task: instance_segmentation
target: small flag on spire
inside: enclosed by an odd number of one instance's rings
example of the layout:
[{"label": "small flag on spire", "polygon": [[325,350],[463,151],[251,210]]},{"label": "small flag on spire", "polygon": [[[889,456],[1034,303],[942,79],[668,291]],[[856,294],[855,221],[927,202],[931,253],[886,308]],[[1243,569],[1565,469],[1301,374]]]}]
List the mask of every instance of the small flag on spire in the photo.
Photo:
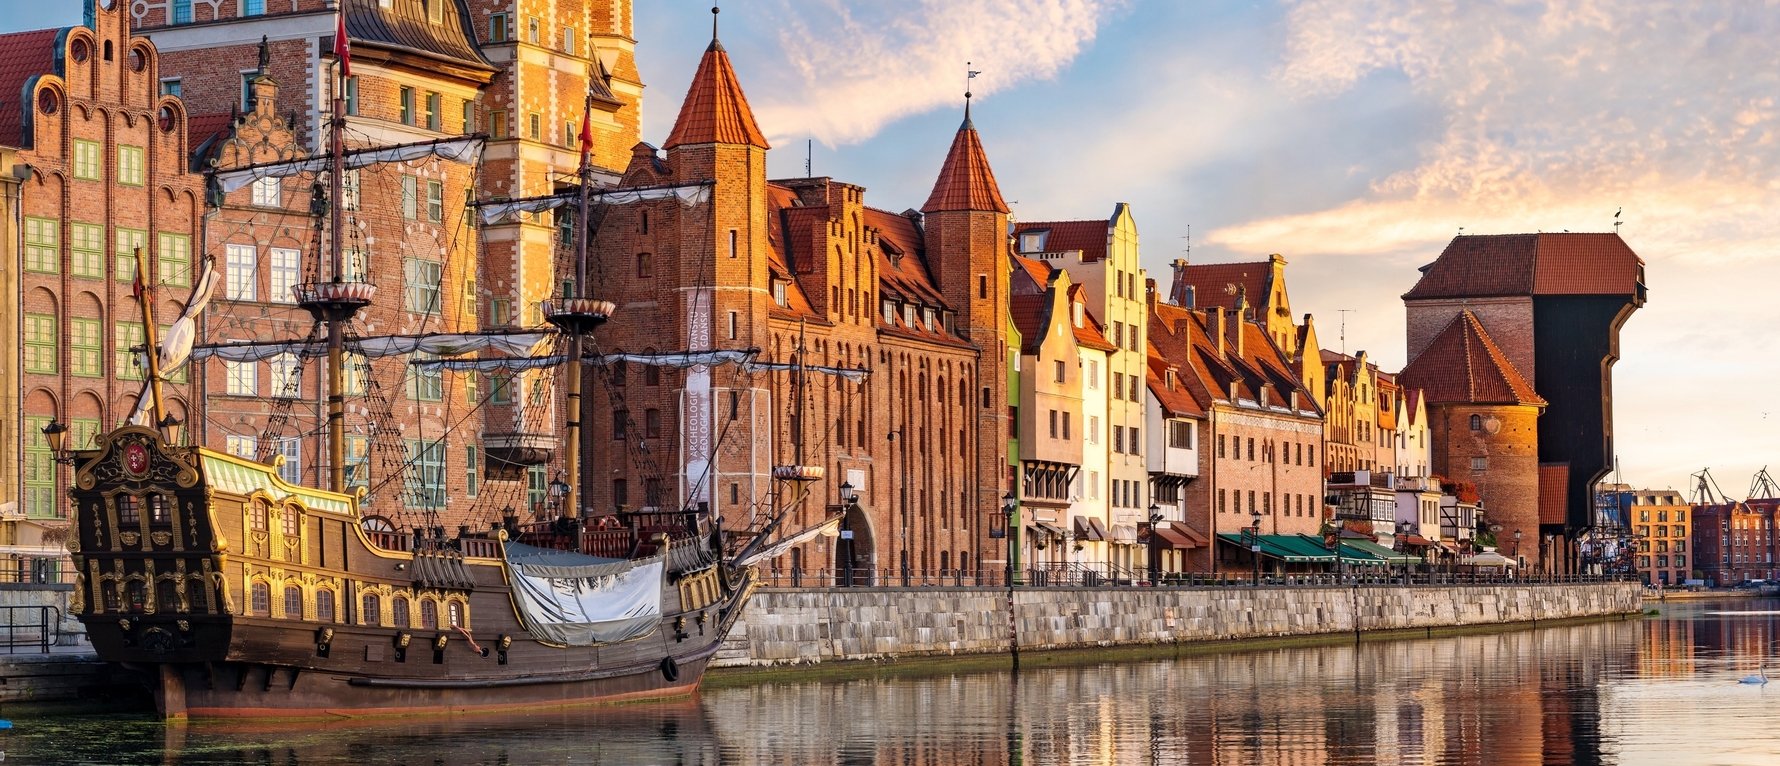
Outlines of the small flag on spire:
[{"label": "small flag on spire", "polygon": [[591,126],[591,102],[585,110],[579,135],[581,160],[584,165],[589,159],[592,150],[593,136]]},{"label": "small flag on spire", "polygon": [[350,56],[349,45],[344,18],[344,8],[337,13],[337,28],[333,51],[340,64],[340,74],[342,78],[350,77]]}]

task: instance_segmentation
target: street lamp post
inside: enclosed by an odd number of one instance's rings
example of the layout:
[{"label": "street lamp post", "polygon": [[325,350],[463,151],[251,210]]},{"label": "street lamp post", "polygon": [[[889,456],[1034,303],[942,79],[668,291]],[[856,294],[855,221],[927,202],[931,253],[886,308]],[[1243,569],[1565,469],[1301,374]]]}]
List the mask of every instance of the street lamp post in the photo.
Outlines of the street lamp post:
[{"label": "street lamp post", "polygon": [[1521,572],[1521,576],[1525,577],[1524,569],[1525,567],[1524,558],[1519,556],[1519,545],[1523,535],[1522,530],[1517,528],[1513,531],[1514,547],[1513,554]]},{"label": "street lamp post", "polygon": [[991,513],[989,532],[990,538],[1006,538],[1006,553],[1004,565],[1004,577],[1007,592],[1006,596],[1009,630],[1009,646],[1013,669],[1017,672],[1019,668],[1019,656],[1017,626],[1017,619],[1015,610],[1013,568],[1014,530],[1017,526],[1016,516],[1019,506],[1018,498],[1010,491],[1002,499],[1000,514]]},{"label": "street lamp post", "polygon": [[1149,540],[1149,553],[1150,583],[1152,587],[1160,585],[1160,555],[1158,543],[1159,537],[1158,529],[1163,517],[1160,507],[1153,503],[1149,508],[1150,533]]},{"label": "street lamp post", "polygon": [[853,532],[850,528],[851,515],[850,511],[857,499],[857,495],[854,486],[849,482],[843,482],[838,489],[840,493],[840,500],[844,510],[841,538],[840,542],[844,575],[844,586],[851,587],[854,583],[853,572],[855,548],[853,538]]},{"label": "street lamp post", "polygon": [[1258,587],[1261,568],[1260,564],[1261,548],[1261,532],[1263,517],[1259,511],[1254,511],[1252,517],[1252,525],[1245,529],[1249,537],[1251,557],[1253,564],[1253,585]]}]

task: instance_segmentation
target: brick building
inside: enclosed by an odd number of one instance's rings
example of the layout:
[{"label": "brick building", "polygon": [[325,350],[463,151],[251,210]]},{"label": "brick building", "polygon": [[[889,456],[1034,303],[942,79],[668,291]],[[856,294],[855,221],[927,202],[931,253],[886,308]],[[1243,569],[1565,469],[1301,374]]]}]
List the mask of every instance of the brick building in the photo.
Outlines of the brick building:
[{"label": "brick building", "polygon": [[[705,52],[662,151],[639,143],[622,177],[598,212],[595,254],[603,273],[617,277],[600,287],[621,309],[595,336],[602,351],[756,350],[766,365],[795,363],[870,371],[865,380],[817,375],[804,387],[785,371],[758,366],[705,365],[603,376],[598,387],[614,398],[612,414],[590,424],[593,507],[652,507],[709,501],[731,530],[757,529],[767,507],[795,506],[788,524],[799,525],[844,508],[846,537],[809,543],[780,561],[792,570],[863,582],[887,572],[974,574],[980,564],[999,571],[999,545],[986,549],[988,514],[999,514],[1007,477],[1007,210],[967,110],[922,213],[893,213],[867,205],[863,187],[824,178],[766,180],[767,141],[754,119],[726,50],[714,39]],[[770,477],[773,466],[797,464],[824,466],[828,479],[812,486],[808,497],[787,495]],[[626,192],[665,189],[686,192],[670,199],[625,197]],[[842,507],[841,483],[857,488],[858,505]]]},{"label": "brick building", "polygon": [[[54,462],[39,430],[53,418],[70,428],[70,446],[82,446],[131,412],[142,389],[143,367],[131,348],[145,341],[144,324],[132,294],[137,247],[146,253],[157,324],[164,326],[178,316],[193,282],[198,223],[203,209],[202,178],[189,172],[185,109],[178,99],[161,95],[157,82],[163,61],[153,41],[133,34],[119,3],[90,5],[84,26],[0,35],[0,91],[22,98],[0,113],[0,144],[19,148],[6,168],[19,180],[15,202],[22,229],[15,296],[21,342],[17,377],[19,427],[7,433],[7,450],[22,472],[17,498],[24,513],[33,518],[66,518],[61,490],[72,480],[66,468]],[[190,386],[181,375],[165,386],[170,415],[189,419]]]},{"label": "brick building", "polygon": [[1546,405],[1473,314],[1465,310],[1452,318],[1437,336],[1423,346],[1398,377],[1400,385],[1420,389],[1426,397],[1432,474],[1475,486],[1489,522],[1502,526],[1505,543],[1518,531],[1522,538],[1503,548],[1504,555],[1524,557],[1533,566],[1539,561],[1538,547],[1532,544],[1538,534],[1540,493],[1537,441],[1538,419]]},{"label": "brick building", "polygon": [[[1447,330],[1457,315],[1466,314],[1491,338],[1505,359],[1548,406],[1527,435],[1537,443],[1536,467],[1527,475],[1504,476],[1492,467],[1491,485],[1505,482],[1537,489],[1536,516],[1515,519],[1535,542],[1526,553],[1529,561],[1541,561],[1551,553],[1550,571],[1572,572],[1579,566],[1578,536],[1593,524],[1593,489],[1609,468],[1613,453],[1611,369],[1618,356],[1617,331],[1646,298],[1643,263],[1617,234],[1575,233],[1457,236],[1406,294],[1408,358],[1416,359]],[[1446,450],[1435,436],[1436,452]],[[1538,533],[1526,526],[1537,521]]]}]

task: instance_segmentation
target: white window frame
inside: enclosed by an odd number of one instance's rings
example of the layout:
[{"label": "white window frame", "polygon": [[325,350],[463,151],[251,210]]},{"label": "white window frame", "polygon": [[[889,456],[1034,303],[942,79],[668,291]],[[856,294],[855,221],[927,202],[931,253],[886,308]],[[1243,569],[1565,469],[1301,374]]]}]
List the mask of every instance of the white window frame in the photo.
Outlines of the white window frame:
[{"label": "white window frame", "polygon": [[252,191],[252,205],[262,207],[281,207],[281,186],[280,179],[276,177],[257,178],[251,185]]},{"label": "white window frame", "polygon": [[233,301],[257,301],[257,247],[252,244],[226,244],[225,249],[225,299]]},{"label": "white window frame", "polygon": [[298,359],[293,353],[278,354],[267,361],[270,373],[271,391],[271,398],[300,398],[302,394],[301,389],[301,371]]},{"label": "white window frame", "polygon": [[295,299],[292,288],[301,281],[300,265],[301,261],[301,250],[294,248],[286,248],[274,247],[269,249],[270,292],[266,299],[270,302],[285,303],[294,303]]},{"label": "white window frame", "polygon": [[256,362],[239,362],[224,360],[225,376],[225,390],[228,395],[235,396],[258,396]]}]

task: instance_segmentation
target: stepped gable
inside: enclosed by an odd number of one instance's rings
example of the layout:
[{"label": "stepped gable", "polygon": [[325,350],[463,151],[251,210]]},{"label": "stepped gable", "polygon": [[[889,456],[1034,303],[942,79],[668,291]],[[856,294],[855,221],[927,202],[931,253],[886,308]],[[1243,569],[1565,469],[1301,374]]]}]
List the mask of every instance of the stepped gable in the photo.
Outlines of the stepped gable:
[{"label": "stepped gable", "polygon": [[1079,220],[1077,221],[1025,222],[1016,224],[1015,233],[1017,245],[1019,235],[1031,232],[1045,232],[1044,240],[1040,251],[1052,253],[1074,251],[1080,251],[1082,263],[1090,263],[1103,260],[1106,256],[1111,225],[1107,220]]},{"label": "stepped gable", "polygon": [[925,213],[944,211],[990,211],[1006,214],[1009,210],[1000,192],[976,130],[969,117],[967,107],[965,119],[960,126],[946,157],[929,198],[920,210]]},{"label": "stepped gable", "polygon": [[1616,233],[1565,233],[1500,235],[1467,235],[1455,237],[1435,262],[1424,267],[1421,279],[1403,298],[1407,300],[1470,297],[1577,295],[1635,295],[1641,282],[1642,261]]},{"label": "stepped gable", "polygon": [[1420,389],[1430,404],[1461,403],[1545,406],[1546,402],[1519,373],[1469,309],[1460,312],[1398,376],[1401,386]]},{"label": "stepped gable", "polygon": [[27,138],[24,134],[24,100],[35,98],[35,93],[26,93],[26,87],[36,76],[55,73],[57,42],[64,29],[44,29],[0,35],[0,145],[19,147],[27,146]]},{"label": "stepped gable", "polygon": [[490,71],[495,68],[483,55],[476,42],[477,38],[470,20],[471,16],[460,0],[443,1],[444,24],[429,21],[426,5],[418,2],[401,2],[385,5],[377,0],[342,0],[348,37],[353,42],[352,57],[356,60],[361,54],[360,45],[404,51]]},{"label": "stepped gable", "polygon": [[708,144],[712,143],[746,145],[766,149],[771,148],[757,124],[725,50],[714,37],[700,62],[664,148],[670,150],[681,145]]},{"label": "stepped gable", "polygon": [[1179,299],[1185,286],[1194,287],[1194,309],[1210,308],[1235,309],[1239,292],[1251,308],[1260,306],[1273,294],[1268,283],[1272,273],[1272,263],[1267,261],[1229,263],[1193,264],[1176,270],[1175,281],[1170,294],[1172,298]]}]

